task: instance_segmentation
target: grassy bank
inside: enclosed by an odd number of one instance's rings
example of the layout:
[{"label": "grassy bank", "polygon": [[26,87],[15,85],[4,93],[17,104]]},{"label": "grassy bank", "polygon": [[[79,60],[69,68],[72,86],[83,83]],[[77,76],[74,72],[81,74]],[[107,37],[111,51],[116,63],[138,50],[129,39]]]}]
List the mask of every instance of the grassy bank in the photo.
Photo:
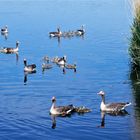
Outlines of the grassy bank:
[{"label": "grassy bank", "polygon": [[133,0],[132,2],[134,13],[134,19],[131,29],[132,33],[132,37],[131,38],[129,51],[132,58],[132,62],[134,66],[140,68],[140,0]]}]

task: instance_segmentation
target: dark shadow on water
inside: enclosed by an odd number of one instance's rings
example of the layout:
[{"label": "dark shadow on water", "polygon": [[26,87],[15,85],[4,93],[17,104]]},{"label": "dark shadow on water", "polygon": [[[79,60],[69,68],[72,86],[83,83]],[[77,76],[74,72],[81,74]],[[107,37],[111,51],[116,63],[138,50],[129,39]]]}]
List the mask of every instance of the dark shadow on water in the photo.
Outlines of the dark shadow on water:
[{"label": "dark shadow on water", "polygon": [[57,115],[49,115],[51,116],[52,124],[51,128],[54,129],[56,128],[56,118],[61,118],[59,117],[63,118],[61,117],[66,118],[66,117],[70,118],[71,116],[71,114],[65,116]]},{"label": "dark shadow on water", "polygon": [[15,55],[16,57],[16,64],[17,64],[19,60],[19,56],[18,52],[12,53],[8,53],[0,52],[0,53],[8,55]]},{"label": "dark shadow on water", "polygon": [[36,71],[32,72],[24,72],[24,85],[27,85],[28,77],[28,75],[33,74],[37,73],[36,72]]},{"label": "dark shadow on water", "polygon": [[84,35],[79,35],[81,36],[76,35],[78,36],[68,36],[62,37],[64,36],[60,37],[48,37],[51,39],[57,40],[59,48],[60,47],[61,47],[60,43],[64,40],[62,39],[69,39],[69,40],[73,38],[82,38],[80,39],[84,40]]},{"label": "dark shadow on water", "polygon": [[118,112],[107,112],[101,111],[101,122],[99,126],[96,127],[101,128],[105,128],[105,116],[108,115],[114,117],[118,116],[122,116],[122,117],[130,114],[125,110],[122,111]]},{"label": "dark shadow on water", "polygon": [[1,31],[1,35],[5,38],[6,41],[8,38],[8,33],[2,33]]},{"label": "dark shadow on water", "polygon": [[52,124],[51,128],[54,129],[56,128],[56,118],[59,118],[57,119],[62,118],[70,118],[75,115],[85,116],[84,115],[86,114],[91,112],[92,111],[86,112],[76,112],[76,110],[74,111],[70,114],[64,115],[65,116],[61,115],[52,115],[50,114],[52,122]]},{"label": "dark shadow on water", "polygon": [[133,65],[131,67],[131,71],[130,76],[132,88],[133,89],[132,92],[133,90],[133,95],[135,99],[136,108],[138,112],[138,113],[140,117],[140,68],[136,67]]}]

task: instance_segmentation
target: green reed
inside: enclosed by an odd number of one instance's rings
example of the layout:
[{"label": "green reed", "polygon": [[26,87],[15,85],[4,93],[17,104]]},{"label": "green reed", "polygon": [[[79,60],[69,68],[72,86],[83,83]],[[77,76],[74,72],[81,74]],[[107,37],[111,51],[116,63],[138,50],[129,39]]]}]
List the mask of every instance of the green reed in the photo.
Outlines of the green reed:
[{"label": "green reed", "polygon": [[132,62],[135,66],[140,68],[140,1],[134,0],[135,1],[134,4],[134,10],[135,14],[133,23],[131,29],[132,34],[130,42],[130,46],[129,51],[132,58]]}]

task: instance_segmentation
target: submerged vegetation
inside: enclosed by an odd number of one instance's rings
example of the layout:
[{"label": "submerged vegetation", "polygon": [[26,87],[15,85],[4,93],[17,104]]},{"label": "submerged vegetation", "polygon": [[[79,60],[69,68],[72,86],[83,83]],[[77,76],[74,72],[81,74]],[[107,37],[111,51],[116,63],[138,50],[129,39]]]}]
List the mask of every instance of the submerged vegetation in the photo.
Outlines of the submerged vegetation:
[{"label": "submerged vegetation", "polygon": [[134,16],[135,14],[133,24],[131,28],[132,34],[130,46],[129,51],[132,58],[132,63],[135,68],[138,67],[136,68],[140,69],[140,0],[133,0],[132,3],[134,11]]}]

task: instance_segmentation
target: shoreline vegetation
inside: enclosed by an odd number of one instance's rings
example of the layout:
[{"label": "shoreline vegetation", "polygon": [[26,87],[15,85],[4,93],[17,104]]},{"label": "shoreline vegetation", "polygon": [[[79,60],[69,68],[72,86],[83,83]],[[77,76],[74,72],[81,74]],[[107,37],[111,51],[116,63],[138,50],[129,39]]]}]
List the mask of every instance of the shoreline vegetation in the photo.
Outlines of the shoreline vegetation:
[{"label": "shoreline vegetation", "polygon": [[137,70],[140,70],[140,0],[131,0],[132,7],[134,14],[134,18],[133,23],[131,27],[131,32],[130,45],[129,52],[132,59],[132,66],[135,70],[137,67]]}]

